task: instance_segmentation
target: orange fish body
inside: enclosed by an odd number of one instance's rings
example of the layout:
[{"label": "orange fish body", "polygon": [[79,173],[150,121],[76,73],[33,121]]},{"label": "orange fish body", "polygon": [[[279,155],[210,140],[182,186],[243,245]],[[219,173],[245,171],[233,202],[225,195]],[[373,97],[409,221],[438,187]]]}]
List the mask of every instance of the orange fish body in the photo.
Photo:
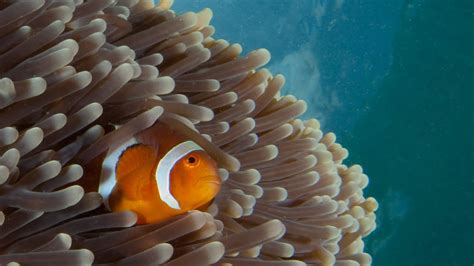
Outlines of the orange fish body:
[{"label": "orange fish body", "polygon": [[99,193],[103,196],[105,205],[112,211],[132,210],[137,214],[139,224],[159,222],[176,215],[205,206],[210,203],[220,190],[221,182],[215,161],[200,147],[195,143],[186,139],[162,123],[156,123],[155,125],[137,134],[131,139],[117,148],[108,151],[104,158],[100,158],[94,163],[101,162]]}]

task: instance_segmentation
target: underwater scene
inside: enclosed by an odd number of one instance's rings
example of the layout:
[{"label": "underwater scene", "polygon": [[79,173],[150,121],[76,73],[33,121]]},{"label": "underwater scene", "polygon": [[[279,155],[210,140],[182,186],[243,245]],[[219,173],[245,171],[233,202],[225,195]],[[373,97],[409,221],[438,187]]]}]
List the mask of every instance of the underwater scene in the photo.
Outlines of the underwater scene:
[{"label": "underwater scene", "polygon": [[174,7],[178,10],[199,9],[208,6],[214,11],[214,23],[219,37],[239,43],[248,50],[264,47],[273,55],[268,67],[272,72],[283,74],[286,78],[285,93],[294,95],[309,102],[305,117],[315,117],[321,122],[323,131],[335,132],[339,143],[349,150],[348,162],[362,165],[370,181],[364,193],[377,199],[379,207],[376,213],[377,229],[365,239],[365,249],[373,258],[373,265],[472,265],[474,261],[474,169],[474,48],[474,2],[469,0],[448,2],[435,0],[349,1],[340,0],[266,1],[219,1],[203,0],[188,2],[175,1]]},{"label": "underwater scene", "polygon": [[377,1],[317,0],[0,0],[0,265],[253,265],[301,266],[306,265],[474,265],[474,85],[474,1],[406,0]]}]

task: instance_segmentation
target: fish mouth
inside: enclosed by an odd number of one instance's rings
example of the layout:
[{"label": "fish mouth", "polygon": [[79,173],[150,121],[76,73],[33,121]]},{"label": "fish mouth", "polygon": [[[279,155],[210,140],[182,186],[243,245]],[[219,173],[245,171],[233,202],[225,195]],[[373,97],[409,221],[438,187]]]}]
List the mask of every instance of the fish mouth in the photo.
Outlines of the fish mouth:
[{"label": "fish mouth", "polygon": [[199,186],[203,185],[207,185],[211,184],[217,186],[221,186],[222,182],[221,182],[219,177],[216,178],[216,176],[206,176],[198,180],[195,184],[195,185],[199,185]]},{"label": "fish mouth", "polygon": [[211,180],[205,181],[206,184],[214,184],[220,186],[222,183],[219,181]]}]

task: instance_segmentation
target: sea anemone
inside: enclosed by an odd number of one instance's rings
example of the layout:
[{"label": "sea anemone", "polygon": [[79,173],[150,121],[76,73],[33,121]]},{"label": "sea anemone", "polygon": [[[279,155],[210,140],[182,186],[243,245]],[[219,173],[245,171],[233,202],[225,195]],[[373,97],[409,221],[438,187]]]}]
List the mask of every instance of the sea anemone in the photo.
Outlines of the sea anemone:
[{"label": "sea anemone", "polygon": [[[279,95],[285,79],[262,68],[271,57],[265,48],[241,56],[242,46],[213,38],[214,28],[209,24],[212,14],[209,9],[177,15],[170,8],[172,1],[163,1],[157,6],[145,0],[36,0],[36,1],[0,1],[0,264],[76,265],[91,264],[146,265],[154,264],[181,265],[229,264],[238,265],[301,265],[305,263],[320,265],[369,265],[371,256],[364,252],[363,238],[374,230],[377,201],[362,194],[369,181],[359,165],[348,167],[342,163],[348,154],[332,133],[323,134],[316,119],[304,121],[297,118],[306,111],[306,103],[290,95]],[[222,190],[207,212],[193,211],[162,223],[136,226],[136,215],[131,212],[107,212],[98,193],[84,191],[80,184],[88,163],[103,152],[159,120],[171,126],[199,144],[218,162],[220,175],[224,181]],[[110,125],[121,125],[116,130]]]}]

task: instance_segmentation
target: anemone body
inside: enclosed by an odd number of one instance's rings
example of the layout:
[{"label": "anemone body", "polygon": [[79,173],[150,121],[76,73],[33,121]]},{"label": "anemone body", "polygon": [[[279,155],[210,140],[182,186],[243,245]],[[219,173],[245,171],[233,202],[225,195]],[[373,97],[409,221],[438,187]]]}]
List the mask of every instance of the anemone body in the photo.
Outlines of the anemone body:
[{"label": "anemone body", "polygon": [[[271,59],[268,51],[261,49],[242,56],[240,45],[214,38],[214,28],[209,24],[213,13],[208,8],[196,13],[175,14],[170,8],[171,0],[155,6],[145,0],[40,0],[36,1],[4,1],[0,5],[0,263],[71,265],[103,264],[146,265],[152,264],[183,265],[227,264],[240,265],[370,265],[372,257],[364,251],[363,238],[374,230],[377,201],[362,194],[369,181],[359,165],[347,167],[343,162],[348,154],[332,133],[323,134],[316,119],[304,121],[298,118],[306,109],[306,103],[290,95],[282,96],[278,93],[284,84],[283,75],[273,75],[263,67]],[[218,163],[223,184],[221,192],[207,211],[193,211],[158,224],[135,226],[136,216],[131,212],[106,212],[98,192],[85,192],[80,185],[85,166],[107,150],[157,122],[166,123],[203,147]],[[117,130],[110,130],[111,125],[121,125]]]}]

